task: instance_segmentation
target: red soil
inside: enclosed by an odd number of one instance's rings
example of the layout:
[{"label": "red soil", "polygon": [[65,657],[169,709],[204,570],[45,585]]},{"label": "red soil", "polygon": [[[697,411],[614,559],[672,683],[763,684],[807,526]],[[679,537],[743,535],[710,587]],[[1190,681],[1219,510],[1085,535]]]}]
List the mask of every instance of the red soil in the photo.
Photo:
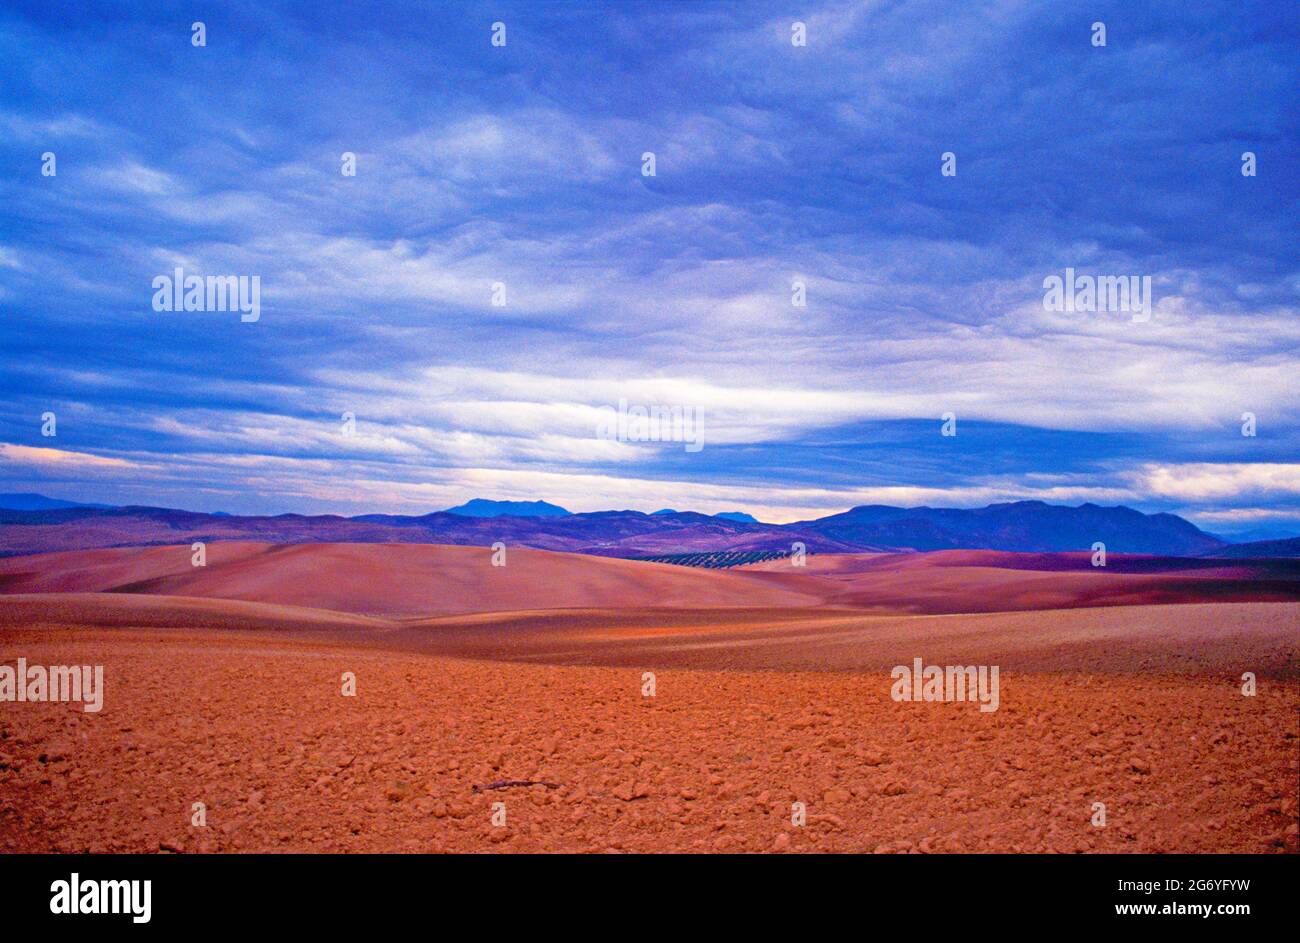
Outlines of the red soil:
[{"label": "red soil", "polygon": [[794,606],[815,604],[818,597],[771,582],[760,575],[691,569],[668,565],[527,549],[506,549],[506,566],[492,566],[493,551],[487,548],[414,544],[325,544],[281,545],[247,542],[209,544],[205,568],[192,566],[190,545],[74,551],[0,559],[0,593],[111,592],[242,600],[391,616],[583,607]]},{"label": "red soil", "polygon": [[189,545],[62,552],[0,559],[0,594],[106,592],[242,600],[387,616],[413,616],[569,608],[776,608],[825,607],[911,613],[985,612],[1149,603],[1300,600],[1300,561],[1230,562],[1112,556],[1107,569],[1091,568],[1087,555],[951,551],[922,554],[813,555],[801,569],[782,561],[723,571],[527,549],[507,549],[506,566],[493,567],[491,549],[419,544],[326,544],[280,545],[250,542],[216,542],[207,546],[207,566],[193,567]]},{"label": "red soil", "polygon": [[[276,548],[255,544],[211,544],[207,569],[190,568],[188,547],[58,554],[0,561],[0,611],[0,663],[104,665],[104,709],[96,715],[75,704],[0,703],[0,851],[593,851],[1296,851],[1300,737],[1300,604],[1250,602],[948,615],[887,614],[883,609],[1055,599],[1094,600],[1093,586],[1125,586],[1160,574],[1071,572],[1066,561],[928,555],[811,558],[803,574],[772,567],[722,573],[533,551],[509,551],[507,568],[490,567],[490,550],[369,544]],[[890,668],[919,657],[929,664],[999,665],[1000,708],[982,713],[977,704],[892,701]],[[1201,588],[1245,578],[1219,566],[1170,575],[1187,601]],[[557,784],[474,791],[474,787],[513,779]],[[356,673],[357,697],[341,696],[342,673]],[[655,672],[656,697],[642,697],[643,672]],[[206,804],[207,825],[191,825],[192,803]],[[791,824],[792,802],[806,803],[806,825]],[[1258,676],[1258,694],[1243,696],[1242,673]],[[1094,802],[1106,804],[1107,826],[1091,825]],[[506,825],[493,825],[494,802],[505,802]],[[854,599],[882,610],[847,609]]]},{"label": "red soil", "polygon": [[788,561],[774,561],[743,568],[743,572],[766,573],[781,581],[795,571],[823,583],[823,604],[884,611],[927,613],[983,612],[1100,606],[1239,601],[1300,601],[1300,561],[1220,561],[1111,555],[1105,567],[1092,567],[1089,554],[1028,554],[993,551],[943,551],[917,554],[837,554],[809,556],[803,569],[795,570]]},{"label": "red soil", "polygon": [[[1296,849],[1297,683],[1264,681],[1254,698],[1243,697],[1233,677],[1005,673],[998,712],[980,713],[973,704],[893,702],[887,674],[658,670],[656,697],[642,697],[642,668],[582,668],[467,661],[241,633],[7,629],[0,658],[105,665],[107,699],[100,715],[63,704],[8,705],[0,717],[0,851],[851,851],[1270,852]],[[473,788],[507,779],[556,783],[477,792]],[[340,696],[340,676],[347,670],[357,675],[357,697]],[[195,801],[206,804],[206,826],[190,824]],[[791,824],[793,802],[806,803],[806,825]],[[1091,825],[1096,801],[1106,805],[1106,827]],[[495,802],[505,803],[505,826],[492,825]]]}]

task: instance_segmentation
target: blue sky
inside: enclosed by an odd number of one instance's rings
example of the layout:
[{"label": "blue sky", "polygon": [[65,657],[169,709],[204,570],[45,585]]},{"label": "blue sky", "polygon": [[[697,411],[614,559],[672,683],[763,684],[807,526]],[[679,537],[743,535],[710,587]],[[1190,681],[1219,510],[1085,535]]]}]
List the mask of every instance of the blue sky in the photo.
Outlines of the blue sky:
[{"label": "blue sky", "polygon": [[[199,12],[148,2],[108,11],[19,2],[0,11],[0,488],[84,500],[247,512],[421,513],[477,497],[550,500],[576,510],[676,507],[794,521],[868,503],[968,506],[1025,498],[1177,511],[1215,533],[1300,533],[1297,210],[1296,17],[1281,4],[986,3],[379,4],[213,4]],[[258,275],[261,319],[243,324],[237,312],[155,312],[151,280],[180,266],[198,275]],[[1153,316],[1044,310],[1043,279],[1065,271],[1152,277]],[[698,409],[705,446],[606,440],[594,434],[602,408],[620,402]],[[207,47],[191,45],[191,22],[206,23]],[[791,305],[793,281],[806,284],[807,307]],[[790,44],[793,22],[806,23],[807,46]],[[956,413],[957,436],[940,435],[943,413]],[[1241,435],[1242,413],[1256,414],[1258,435]],[[356,154],[356,177],[340,174],[342,153]],[[57,176],[41,176],[43,153],[56,154]],[[1256,154],[1257,176],[1241,175],[1244,151]],[[956,154],[957,175],[941,175],[942,153]],[[506,46],[492,46],[492,23],[506,23]],[[1106,47],[1091,45],[1095,21],[1106,23]],[[57,435],[42,436],[44,412],[57,415]],[[643,153],[655,153],[656,176],[642,176]],[[493,283],[506,285],[506,306],[492,305]],[[342,413],[356,415],[355,435],[342,435]]]}]

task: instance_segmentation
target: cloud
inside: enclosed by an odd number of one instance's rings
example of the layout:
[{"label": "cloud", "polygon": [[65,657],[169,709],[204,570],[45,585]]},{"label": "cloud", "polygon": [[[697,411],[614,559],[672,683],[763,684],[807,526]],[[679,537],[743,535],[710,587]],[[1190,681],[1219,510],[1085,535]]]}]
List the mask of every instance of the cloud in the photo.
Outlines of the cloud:
[{"label": "cloud", "polygon": [[1204,526],[1211,526],[1217,524],[1241,524],[1276,521],[1294,521],[1300,523],[1300,506],[1275,508],[1235,508],[1224,510],[1197,510],[1192,518]]},{"label": "cloud", "polygon": [[178,194],[181,188],[178,182],[169,174],[148,167],[133,161],[129,161],[125,163],[93,170],[91,174],[91,179],[105,188],[152,197],[165,197]]},{"label": "cloud", "polygon": [[134,467],[132,462],[116,458],[66,450],[23,446],[9,443],[0,443],[0,461],[8,464],[63,469],[69,468],[90,470],[103,469],[126,469]]},{"label": "cloud", "polygon": [[[364,41],[340,34],[324,13],[231,12],[219,59],[174,41],[148,10],[97,16],[75,25],[15,13],[0,30],[1,152],[19,171],[0,182],[4,205],[24,208],[0,224],[6,343],[0,347],[0,438],[20,444],[43,409],[75,410],[82,454],[137,461],[140,489],[279,509],[372,501],[457,503],[476,488],[505,487],[515,496],[652,506],[742,505],[787,517],[869,501],[950,503],[1010,499],[1127,501],[1159,510],[1236,502],[1255,509],[1294,495],[1287,463],[1300,444],[1293,408],[1300,324],[1293,242],[1295,136],[1283,13],[1257,3],[1234,15],[1171,4],[1099,6],[1112,31],[1106,50],[1091,48],[1086,24],[1067,10],[1010,1],[965,8],[924,0],[910,4],[816,2],[806,7],[620,6],[580,44],[565,13],[505,3],[511,46],[493,51],[480,22],[455,7],[422,9],[417,30],[405,8],[376,7]],[[262,320],[150,311],[150,278],[179,264],[194,272],[260,275]],[[1041,280],[1064,270],[1151,276],[1157,300],[1151,320],[1044,311]],[[629,403],[693,406],[704,415],[703,454],[594,437],[600,408]],[[221,64],[256,57],[278,79],[276,95]],[[59,152],[59,176],[44,179],[33,156],[47,146]],[[257,471],[245,495],[223,478],[231,467]],[[157,56],[125,56],[124,40],[154,42]],[[1261,175],[1241,177],[1241,151],[1258,152]],[[938,418],[956,412],[959,438],[939,439]],[[808,47],[790,46],[793,18],[808,24]],[[1243,412],[1258,415],[1259,438],[1238,435]],[[939,154],[957,153],[958,177],[939,175]],[[342,152],[358,154],[357,177],[340,174]],[[357,414],[356,436],[338,434],[343,411]],[[657,154],[657,176],[641,176],[642,152]],[[807,287],[806,307],[791,303],[796,278]],[[507,305],[492,305],[493,283],[505,284]],[[5,475],[36,466],[5,458]]]},{"label": "cloud", "polygon": [[1159,496],[1194,502],[1216,501],[1253,496],[1300,496],[1300,464],[1262,463],[1196,463],[1174,466],[1146,465],[1135,474],[1144,492]]}]

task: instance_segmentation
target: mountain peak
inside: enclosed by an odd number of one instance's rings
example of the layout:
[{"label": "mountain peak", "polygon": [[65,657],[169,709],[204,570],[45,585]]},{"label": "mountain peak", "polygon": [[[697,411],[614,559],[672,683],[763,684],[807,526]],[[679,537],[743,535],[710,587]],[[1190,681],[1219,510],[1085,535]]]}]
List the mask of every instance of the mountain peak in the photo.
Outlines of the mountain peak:
[{"label": "mountain peak", "polygon": [[0,509],[23,511],[48,510],[89,507],[90,508],[104,508],[108,506],[97,504],[88,504],[52,498],[36,493],[2,493],[0,497]]},{"label": "mountain peak", "polygon": [[470,517],[492,517],[505,516],[528,517],[551,517],[568,516],[572,513],[565,508],[543,501],[503,501],[475,498],[461,505],[447,509],[444,513]]}]

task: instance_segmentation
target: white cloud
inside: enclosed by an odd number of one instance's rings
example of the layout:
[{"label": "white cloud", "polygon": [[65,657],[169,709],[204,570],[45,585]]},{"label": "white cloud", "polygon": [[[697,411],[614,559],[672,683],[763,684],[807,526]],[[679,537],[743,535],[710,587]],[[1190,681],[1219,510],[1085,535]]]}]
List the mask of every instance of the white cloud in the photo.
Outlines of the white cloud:
[{"label": "white cloud", "polygon": [[82,470],[125,469],[134,467],[134,463],[123,459],[82,452],[50,448],[25,446],[8,443],[0,443],[0,461],[15,465],[33,466],[39,468],[71,469]]},{"label": "white cloud", "polygon": [[1145,465],[1131,476],[1142,491],[1153,496],[1196,502],[1214,501],[1251,496],[1281,496],[1300,495],[1300,464],[1271,463],[1188,463],[1175,465],[1151,464]]}]

